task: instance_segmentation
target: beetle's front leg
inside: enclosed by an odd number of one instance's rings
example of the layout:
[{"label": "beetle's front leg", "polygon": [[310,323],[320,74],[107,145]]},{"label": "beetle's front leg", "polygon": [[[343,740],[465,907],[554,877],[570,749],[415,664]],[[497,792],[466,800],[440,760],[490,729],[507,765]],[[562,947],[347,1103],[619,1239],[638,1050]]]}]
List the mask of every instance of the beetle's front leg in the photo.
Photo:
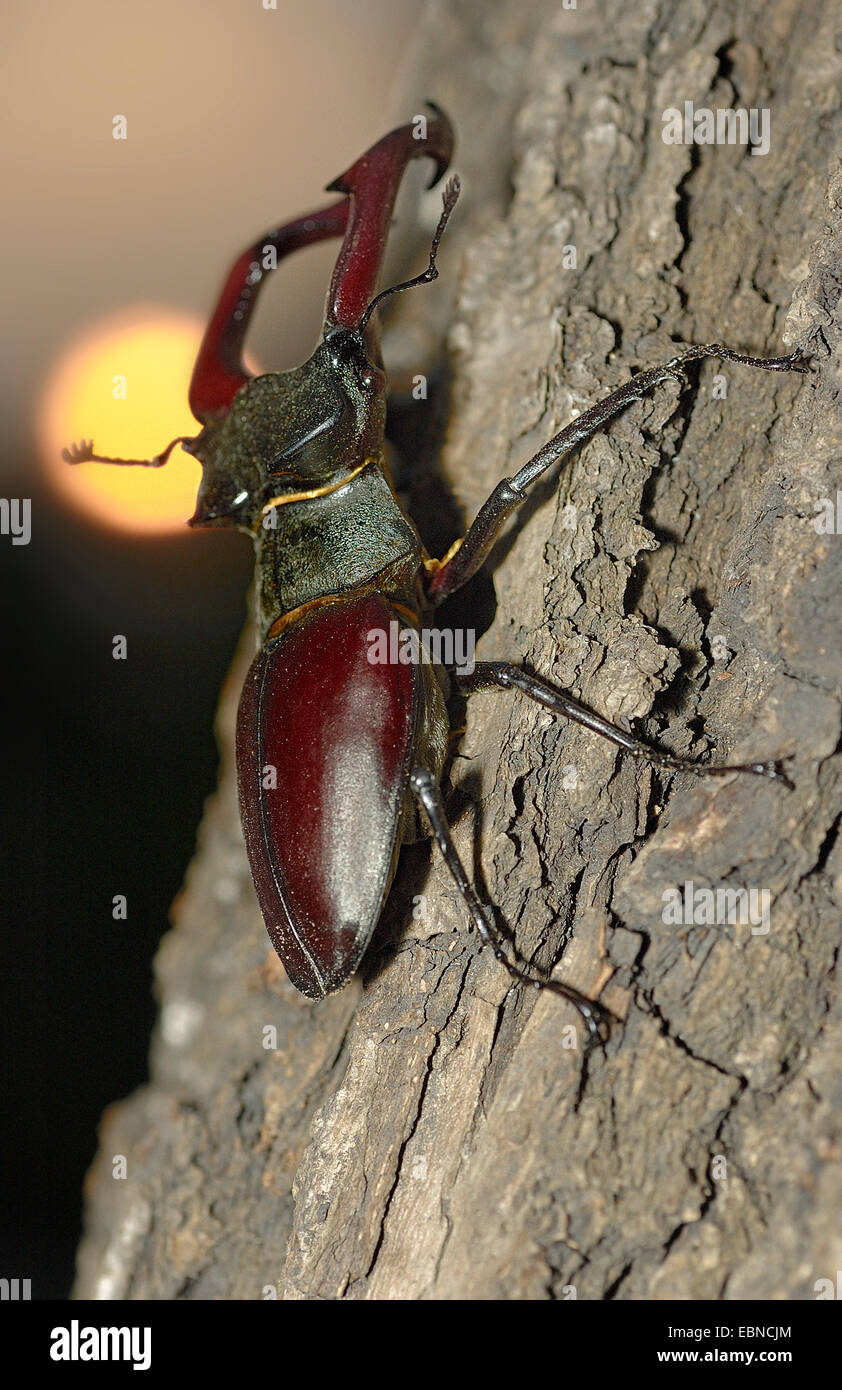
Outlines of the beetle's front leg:
[{"label": "beetle's front leg", "polygon": [[502,480],[484,503],[464,538],[442,562],[428,561],[426,587],[428,601],[435,606],[460,587],[478,571],[487,557],[505,522],[526,500],[529,489],[547,469],[592,437],[634,401],[644,398],[658,384],[668,379],[682,380],[687,363],[714,356],[770,371],[791,371],[806,373],[809,369],[797,352],[786,357],[765,359],[744,355],[715,344],[692,347],[663,364],[640,373],[579,416],[556,435],[511,478]]},{"label": "beetle's front leg", "polygon": [[490,945],[496,958],[518,983],[537,989],[550,991],[566,999],[576,1007],[588,1030],[590,1043],[603,1041],[608,1033],[608,1012],[596,1001],[589,999],[573,987],[556,980],[542,978],[528,972],[531,967],[518,953],[514,943],[510,944],[515,963],[509,960],[503,949],[504,939],[493,920],[490,909],[482,903],[468,877],[454,844],[444,808],[439,782],[432,770],[418,766],[410,774],[410,785],[425,814],[442,855],[484,943]]},{"label": "beetle's front leg", "polygon": [[595,713],[561,690],[513,665],[503,662],[478,662],[470,674],[450,673],[453,684],[462,693],[468,695],[484,689],[516,689],[555,713],[562,715],[601,735],[632,756],[646,760],[660,766],[701,775],[721,776],[735,772],[743,772],[779,781],[792,790],[794,785],[782,769],[780,760],[743,764],[705,764],[678,757],[644,743]]}]

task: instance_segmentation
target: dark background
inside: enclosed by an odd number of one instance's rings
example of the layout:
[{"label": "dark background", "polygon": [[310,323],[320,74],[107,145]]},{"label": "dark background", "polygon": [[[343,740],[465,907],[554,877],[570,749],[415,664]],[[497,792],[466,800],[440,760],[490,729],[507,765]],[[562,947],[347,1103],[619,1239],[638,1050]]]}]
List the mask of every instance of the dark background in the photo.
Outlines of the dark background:
[{"label": "dark background", "polygon": [[[33,1298],[67,1297],[81,1218],[82,1186],[103,1108],[143,1082],[153,1012],[152,959],[191,856],[204,800],[214,788],[218,760],[212,725],[218,693],[244,619],[252,549],[245,536],[187,531],[151,538],[116,531],[84,517],[57,494],[37,440],[42,385],[71,337],[105,314],[139,302],[206,314],[233,255],[274,221],[318,204],[322,186],[396,121],[388,95],[410,34],[415,9],[405,0],[293,5],[280,0],[275,12],[229,0],[111,5],[90,0],[65,12],[44,2],[6,15],[4,72],[7,218],[3,264],[5,320],[2,469],[4,497],[32,497],[32,541],[21,547],[0,536],[5,664],[2,832],[5,940],[3,1205],[0,1276],[32,1279]],[[305,252],[261,306],[250,344],[267,370],[293,365],[308,355],[317,337],[333,248]],[[121,146],[111,138],[111,117],[127,111],[130,138]],[[129,660],[112,660],[113,634],[128,635]],[[128,898],[128,920],[112,919],[112,896]]]}]

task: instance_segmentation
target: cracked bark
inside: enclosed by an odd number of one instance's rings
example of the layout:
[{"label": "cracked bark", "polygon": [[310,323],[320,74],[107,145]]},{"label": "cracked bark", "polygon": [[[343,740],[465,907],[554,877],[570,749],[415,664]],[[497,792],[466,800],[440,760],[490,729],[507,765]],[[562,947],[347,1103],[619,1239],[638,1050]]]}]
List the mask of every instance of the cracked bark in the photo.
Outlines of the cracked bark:
[{"label": "cracked bark", "polygon": [[[447,342],[450,399],[441,474],[466,516],[564,422],[637,369],[671,356],[673,341],[717,341],[769,355],[799,345],[814,354],[816,376],[796,381],[707,362],[686,392],[665,386],[583,450],[495,554],[496,615],[477,657],[523,660],[610,717],[630,720],[680,754],[732,760],[794,754],[795,793],[749,778],[707,782],[653,771],[513,696],[474,696],[452,781],[463,804],[456,840],[526,952],[603,999],[624,1021],[582,1077],[568,1009],[554,997],[519,994],[473,937],[438,856],[411,848],[361,978],[316,1008],[293,991],[266,945],[238,829],[230,748],[236,698],[251,646],[245,641],[220,707],[222,778],[157,964],[162,1010],[147,1088],[108,1112],[92,1177],[76,1294],[103,1297],[448,1299],[617,1298],[812,1298],[814,1282],[842,1268],[839,1057],[842,1024],[835,977],[842,892],[840,690],[842,539],[814,528],[817,499],[835,498],[840,456],[840,26],[832,3],[669,4],[659,0],[570,11],[536,1],[434,2],[421,23],[396,118],[430,93],[455,115],[467,193],[441,262],[455,293]],[[771,108],[771,152],[758,158],[737,147],[668,146],[661,141],[661,111],[691,99],[697,106]],[[665,925],[663,893],[686,883],[770,890],[771,928],[764,936],[737,925]],[[401,305],[386,358],[411,370],[443,298],[420,292]],[[128,1181],[110,1180],[112,1154],[129,1156]],[[431,444],[436,423],[414,426],[415,448]],[[563,247],[577,247],[577,270],[562,268]],[[412,920],[416,894],[427,898],[424,921]]]}]

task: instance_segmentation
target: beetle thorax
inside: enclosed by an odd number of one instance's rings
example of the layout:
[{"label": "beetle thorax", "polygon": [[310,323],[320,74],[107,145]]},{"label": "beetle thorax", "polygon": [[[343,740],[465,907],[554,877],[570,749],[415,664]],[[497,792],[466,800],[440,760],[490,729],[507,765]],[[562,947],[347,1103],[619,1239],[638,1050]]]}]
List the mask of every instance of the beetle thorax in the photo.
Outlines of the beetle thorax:
[{"label": "beetle thorax", "polygon": [[307,496],[317,496],[341,484],[381,449],[385,425],[385,375],[369,362],[361,337],[341,330],[330,335],[307,362],[290,372],[265,374],[249,381],[237,394],[224,421],[208,430],[208,436],[196,451],[204,467],[194,523],[201,525],[233,525],[254,532],[268,506]]}]

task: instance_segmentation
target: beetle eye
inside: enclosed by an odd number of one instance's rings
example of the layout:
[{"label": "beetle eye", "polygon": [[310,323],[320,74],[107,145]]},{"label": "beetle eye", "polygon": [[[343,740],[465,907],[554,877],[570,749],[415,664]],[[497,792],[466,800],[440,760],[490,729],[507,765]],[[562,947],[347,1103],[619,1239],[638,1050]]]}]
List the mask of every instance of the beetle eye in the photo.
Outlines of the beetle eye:
[{"label": "beetle eye", "polygon": [[376,390],[385,391],[386,387],[386,378],[384,373],[375,367],[367,364],[363,370],[360,377],[360,382],[363,389],[367,391],[374,391]]}]

